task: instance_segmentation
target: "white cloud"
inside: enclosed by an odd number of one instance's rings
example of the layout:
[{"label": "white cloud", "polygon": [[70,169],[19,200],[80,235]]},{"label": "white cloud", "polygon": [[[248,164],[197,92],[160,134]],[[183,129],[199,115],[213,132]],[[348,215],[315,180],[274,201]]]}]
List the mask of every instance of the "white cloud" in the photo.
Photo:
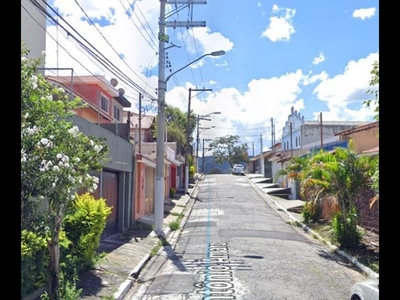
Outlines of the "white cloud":
[{"label": "white cloud", "polygon": [[[60,24],[72,34],[68,36],[60,26],[51,25],[47,27],[46,50],[46,68],[72,68],[74,77],[79,80],[78,76],[89,75],[104,75],[108,81],[113,77],[117,77],[119,84],[117,88],[124,87],[126,97],[134,103],[133,99],[137,99],[138,91],[133,88],[129,80],[134,82],[155,98],[157,97],[156,90],[158,83],[158,78],[157,66],[159,61],[158,56],[158,48],[157,33],[159,29],[158,21],[159,17],[159,3],[155,1],[135,1],[136,15],[128,5],[129,4],[116,1],[81,1],[80,5],[91,20],[95,23],[96,27],[91,24],[86,18],[81,18],[84,14],[77,4],[59,0],[55,0],[51,5],[69,24],[65,24],[60,18]],[[233,47],[233,43],[219,33],[212,33],[209,28],[193,28],[194,35],[189,35],[188,31],[184,29],[186,42],[188,53],[201,55],[210,52],[219,50],[230,51]],[[98,50],[104,56],[103,60],[113,70],[116,75],[93,58],[74,40],[73,35],[90,48],[89,43]],[[204,61],[190,67],[199,67],[205,63],[212,63],[219,60],[219,57],[209,57]],[[71,70],[57,72],[59,75],[71,75]],[[194,48],[193,38],[196,38],[196,49]],[[100,19],[103,25],[98,24]]]},{"label": "white cloud", "polygon": [[[195,27],[190,32],[186,30],[177,34],[177,37],[184,40],[186,50],[192,54],[197,54],[198,52],[205,53],[209,53],[215,51],[224,50],[226,53],[233,49],[234,45],[229,39],[225,37],[219,32],[211,32],[210,28],[206,27]],[[194,38],[196,41],[196,46],[193,42]]]},{"label": "white cloud", "polygon": [[[145,74],[147,69],[158,65],[157,46],[154,38],[152,44],[147,34],[152,35],[150,28],[141,31],[136,30],[133,21],[127,15],[125,9],[120,5],[113,5],[103,1],[99,2],[86,1],[80,4],[93,22],[102,17],[106,23],[103,27],[96,23],[98,30],[86,20],[82,19],[83,11],[74,3],[57,0],[52,5],[62,16],[66,20],[67,24],[60,19],[60,26],[51,25],[47,27],[46,48],[46,68],[73,68],[74,76],[91,75],[104,75],[108,81],[112,77],[119,77],[119,87],[123,87],[127,91],[126,96],[136,96],[138,92],[129,87],[129,83],[117,70],[115,75],[94,59],[74,40],[73,36],[90,48],[89,43],[104,56],[103,61],[110,67],[110,61],[115,67],[113,72],[117,69],[139,85],[155,97],[155,87],[157,87],[157,74]],[[157,3],[147,2],[138,2],[134,5],[139,7],[153,31],[158,27],[158,17],[154,12],[158,10]],[[71,71],[59,72],[59,75],[71,75]],[[71,33],[69,36],[62,30],[61,25]],[[123,56],[124,60],[120,59],[119,54]],[[147,38],[147,43],[142,34]]]},{"label": "white cloud", "polygon": [[[300,69],[295,72],[288,73],[278,77],[255,79],[249,82],[247,91],[243,93],[239,92],[236,88],[227,88],[204,95],[192,98],[191,107],[200,114],[203,114],[214,111],[222,111],[221,115],[212,117],[212,121],[206,123],[207,127],[212,126],[216,126],[218,131],[208,130],[207,135],[212,138],[219,136],[239,134],[245,141],[246,135],[239,129],[248,128],[255,128],[254,131],[246,132],[248,140],[254,140],[254,134],[260,134],[259,129],[263,128],[262,133],[267,133],[272,117],[276,126],[276,136],[279,137],[282,129],[292,106],[299,110],[304,109],[304,100],[299,97],[304,76]],[[187,109],[187,105],[178,94],[178,90],[172,89],[167,95],[167,99],[171,99],[168,103],[182,109]],[[185,88],[181,88],[181,92],[187,97],[187,91],[189,85]]]},{"label": "white cloud", "polygon": [[[370,90],[369,82],[371,78],[371,74],[372,66],[374,61],[379,61],[379,53],[372,53],[369,55],[356,61],[350,61],[347,65],[343,73],[324,80],[314,89],[314,92],[320,100],[325,102],[329,109],[327,115],[330,120],[349,120],[352,116],[358,120],[368,120],[373,114],[373,109],[368,109],[361,106],[363,101],[371,98],[371,95],[366,93],[369,88]],[[351,109],[350,106],[355,104],[356,102],[358,107],[357,109]]]},{"label": "white cloud", "polygon": [[269,38],[272,42],[283,41],[289,41],[291,36],[295,31],[295,30],[292,24],[292,20],[296,12],[296,9],[283,8],[279,8],[275,3],[272,8],[272,13],[277,14],[282,11],[284,11],[284,14],[280,16],[274,16],[270,17],[270,23],[267,28],[267,29],[263,31],[261,36]]},{"label": "white cloud", "polygon": [[370,18],[374,16],[376,12],[376,8],[374,7],[370,7],[372,8],[364,8],[358,9],[353,11],[353,14],[352,14],[354,18],[359,18],[362,20],[366,20],[364,19]]},{"label": "white cloud", "polygon": [[318,74],[310,76],[311,75],[311,71],[307,76],[304,76],[303,81],[303,85],[308,86],[306,85],[313,84],[318,81],[323,81],[327,79],[328,78],[328,74],[324,71],[323,71],[319,74]]},{"label": "white cloud", "polygon": [[325,61],[325,57],[324,57],[323,53],[321,53],[316,57],[314,58],[312,63],[315,65],[319,64],[320,63]]}]

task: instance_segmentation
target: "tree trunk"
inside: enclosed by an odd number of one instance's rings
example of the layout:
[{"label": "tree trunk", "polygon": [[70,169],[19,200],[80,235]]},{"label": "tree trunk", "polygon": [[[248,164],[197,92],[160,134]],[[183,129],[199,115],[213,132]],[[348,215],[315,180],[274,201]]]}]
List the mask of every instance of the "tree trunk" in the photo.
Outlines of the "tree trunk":
[{"label": "tree trunk", "polygon": [[54,229],[52,233],[51,239],[48,244],[50,255],[50,262],[49,267],[50,273],[49,290],[49,294],[50,300],[58,300],[57,292],[60,282],[60,254],[59,241],[59,237],[61,226],[59,219],[59,217],[55,217],[55,225]]}]

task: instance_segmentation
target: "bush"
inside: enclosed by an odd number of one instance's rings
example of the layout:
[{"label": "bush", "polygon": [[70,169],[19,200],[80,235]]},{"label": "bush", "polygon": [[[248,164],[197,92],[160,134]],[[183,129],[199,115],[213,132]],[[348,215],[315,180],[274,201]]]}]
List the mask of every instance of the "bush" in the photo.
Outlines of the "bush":
[{"label": "bush", "polygon": [[345,218],[341,212],[334,214],[332,221],[332,225],[334,232],[336,238],[341,247],[350,249],[355,248],[359,246],[362,239],[362,232],[358,229],[357,225],[358,221],[357,215],[355,207],[351,207]]},{"label": "bush", "polygon": [[305,223],[310,223],[318,221],[321,215],[321,209],[319,205],[311,201],[308,202],[307,201],[303,207],[302,213],[302,217],[303,217]]},{"label": "bush", "polygon": [[176,189],[171,187],[170,190],[170,198],[174,197],[175,193],[176,193]]},{"label": "bush", "polygon": [[195,171],[196,169],[194,165],[191,165],[189,168],[189,178],[194,178]]},{"label": "bush", "polygon": [[96,250],[100,243],[101,235],[106,225],[106,220],[111,211],[112,208],[107,206],[105,199],[101,198],[97,200],[89,193],[84,193],[86,194],[78,195],[72,203],[64,220],[64,230],[71,243],[66,252],[71,256],[64,255],[63,258],[75,264],[78,272],[92,267],[95,261],[96,255]]},{"label": "bush", "polygon": [[38,288],[44,286],[47,282],[49,258],[46,239],[31,231],[23,230],[21,232],[21,298],[33,292]]},{"label": "bush", "polygon": [[[33,292],[38,288],[45,287],[49,282],[49,267],[50,255],[48,249],[48,238],[27,230],[21,230],[21,297],[25,297]],[[72,264],[70,260],[66,259],[60,261],[61,268],[68,276],[68,280],[72,281],[76,272],[75,264]],[[71,243],[66,236],[65,232],[61,230],[59,237],[59,243],[61,252],[68,248]]]}]

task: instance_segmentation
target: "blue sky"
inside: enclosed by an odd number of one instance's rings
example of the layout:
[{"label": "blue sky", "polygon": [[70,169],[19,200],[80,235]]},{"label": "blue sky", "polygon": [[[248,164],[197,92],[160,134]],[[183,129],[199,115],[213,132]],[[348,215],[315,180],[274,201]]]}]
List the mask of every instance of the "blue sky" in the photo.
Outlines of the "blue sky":
[{"label": "blue sky", "polygon": [[[292,107],[308,120],[316,120],[321,111],[324,121],[372,121],[373,109],[362,105],[363,100],[371,98],[367,93],[372,63],[379,60],[379,12],[378,1],[319,1],[315,0],[297,1],[207,0],[207,4],[196,5],[190,10],[178,4],[179,12],[173,13],[174,6],[167,6],[167,12],[172,14],[166,21],[206,21],[206,27],[176,28],[166,28],[170,41],[166,46],[177,45],[167,50],[167,60],[170,65],[165,71],[166,76],[204,54],[223,49],[227,53],[219,57],[208,56],[177,73],[169,81],[166,96],[166,103],[187,112],[189,88],[205,88],[213,91],[192,95],[191,106],[195,114],[203,116],[218,110],[221,114],[211,116],[211,121],[202,121],[200,126],[207,129],[200,130],[200,139],[236,134],[249,146],[251,155],[260,153],[262,139],[263,151],[271,147],[271,117],[275,125],[275,141],[280,139],[282,130]],[[93,46],[136,84],[146,91],[144,102],[148,110],[147,114],[156,114],[157,103],[149,98],[157,99],[158,53],[157,35],[160,4],[158,0],[78,0],[74,1],[48,0],[49,4],[67,23],[59,18],[60,24],[87,45]],[[82,49],[61,27],[48,22],[46,49],[46,67],[74,68],[75,76],[100,74],[109,79],[116,77],[137,112],[138,91],[133,85],[111,72]]]}]

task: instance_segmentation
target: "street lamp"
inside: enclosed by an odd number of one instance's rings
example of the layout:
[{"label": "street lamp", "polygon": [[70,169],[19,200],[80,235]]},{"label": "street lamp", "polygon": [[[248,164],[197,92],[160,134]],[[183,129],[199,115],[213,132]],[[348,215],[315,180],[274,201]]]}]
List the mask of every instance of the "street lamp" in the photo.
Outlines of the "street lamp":
[{"label": "street lamp", "polygon": [[[220,56],[225,54],[225,51],[221,50],[205,54],[172,73],[165,78],[165,41],[161,40],[159,42],[159,57],[158,80],[158,103],[157,126],[157,135],[156,158],[156,174],[154,200],[155,205],[154,210],[154,216],[155,220],[154,225],[154,232],[159,236],[164,236],[163,228],[164,210],[164,192],[165,188],[164,181],[164,137],[165,115],[165,95],[167,87],[167,83],[170,78],[177,73],[206,56]],[[165,29],[164,20],[160,20],[160,32],[164,33]],[[160,15],[164,15],[164,11],[160,11]],[[161,9],[165,10],[164,5],[161,5]]]}]

